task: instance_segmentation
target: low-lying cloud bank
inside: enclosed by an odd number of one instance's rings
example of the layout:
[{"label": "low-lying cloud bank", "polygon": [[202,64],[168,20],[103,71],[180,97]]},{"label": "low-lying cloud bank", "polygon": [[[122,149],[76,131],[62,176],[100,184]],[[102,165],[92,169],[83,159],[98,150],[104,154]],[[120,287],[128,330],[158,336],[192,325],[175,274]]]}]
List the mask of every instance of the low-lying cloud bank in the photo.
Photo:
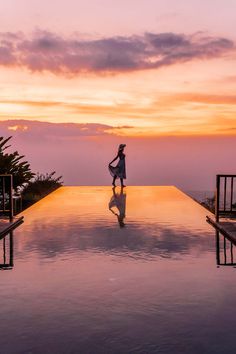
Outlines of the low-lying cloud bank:
[{"label": "low-lying cloud bank", "polygon": [[86,123],[82,124],[76,123],[54,123],[37,121],[23,120],[5,120],[0,122],[0,135],[19,135],[23,137],[32,139],[32,137],[36,136],[39,138],[44,140],[48,138],[56,138],[60,139],[67,138],[86,137],[91,137],[109,135],[113,135],[113,129],[117,134],[117,130],[124,128],[122,126],[115,128],[109,125],[92,123]]},{"label": "low-lying cloud bank", "polygon": [[34,172],[39,171],[43,173],[55,170],[58,175],[62,175],[66,185],[111,185],[111,177],[108,170],[108,164],[116,155],[119,144],[123,143],[127,144],[126,151],[128,185],[175,185],[185,190],[212,190],[215,186],[215,174],[220,173],[229,173],[236,174],[236,168],[234,164],[235,158],[236,141],[235,136],[209,137],[205,136],[192,137],[182,136],[143,138],[121,137],[105,131],[108,126],[96,124],[55,124],[44,122],[32,122],[25,120],[8,121],[0,122],[0,136],[13,136],[11,150],[17,150],[29,161]]},{"label": "low-lying cloud bank", "polygon": [[78,36],[64,37],[51,32],[39,30],[28,36],[21,32],[15,33],[4,32],[0,33],[0,66],[22,67],[34,72],[39,72],[48,71],[56,74],[75,75],[82,73],[109,74],[119,73],[158,68],[197,59],[210,59],[223,56],[235,48],[234,42],[228,38],[206,35],[201,32],[192,35],[188,35],[172,33],[146,33],[142,35],[124,36],[118,36],[106,38],[84,40]]}]

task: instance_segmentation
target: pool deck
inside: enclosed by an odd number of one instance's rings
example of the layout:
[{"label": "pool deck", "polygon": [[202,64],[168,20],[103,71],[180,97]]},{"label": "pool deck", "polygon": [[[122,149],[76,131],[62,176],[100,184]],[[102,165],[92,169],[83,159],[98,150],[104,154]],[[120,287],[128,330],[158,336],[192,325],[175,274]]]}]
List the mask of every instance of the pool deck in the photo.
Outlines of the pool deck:
[{"label": "pool deck", "polygon": [[220,219],[219,223],[212,218],[213,217],[207,216],[206,219],[209,224],[210,224],[224,236],[230,240],[230,241],[236,245],[236,219],[234,218],[228,218]]},{"label": "pool deck", "polygon": [[2,238],[8,233],[14,229],[22,223],[23,223],[23,216],[19,216],[21,217],[14,217],[12,221],[9,221],[9,218],[1,218],[0,221],[0,239]]}]

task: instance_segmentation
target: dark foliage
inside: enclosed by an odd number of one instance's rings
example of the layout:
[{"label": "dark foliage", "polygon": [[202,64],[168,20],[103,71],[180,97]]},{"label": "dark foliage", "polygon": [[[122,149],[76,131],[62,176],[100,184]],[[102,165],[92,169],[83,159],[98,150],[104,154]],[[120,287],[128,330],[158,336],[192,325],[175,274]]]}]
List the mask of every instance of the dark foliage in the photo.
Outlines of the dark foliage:
[{"label": "dark foliage", "polygon": [[10,137],[6,138],[0,137],[0,174],[12,174],[13,176],[13,187],[16,192],[19,187],[21,187],[26,183],[27,183],[33,178],[35,174],[31,171],[29,162],[28,161],[24,161],[24,156],[19,154],[18,151],[16,151],[12,153],[7,153],[6,150],[12,145],[7,145],[8,141],[13,137]]},{"label": "dark foliage", "polygon": [[203,206],[210,211],[210,212],[215,213],[215,196],[211,197],[209,197],[205,199],[205,200],[200,203]]},{"label": "dark foliage", "polygon": [[23,189],[22,193],[23,205],[25,207],[27,207],[44,197],[61,186],[62,186],[62,176],[56,177],[55,176],[55,171],[51,172],[53,173],[41,174],[37,174],[34,179],[27,184]]},{"label": "dark foliage", "polygon": [[[5,137],[0,137],[0,174],[13,174],[13,187],[16,193],[20,192],[22,196],[22,203],[23,209],[31,205],[42,198],[62,185],[61,177],[55,177],[55,171],[51,173],[43,174],[36,174],[31,171],[30,164],[24,160],[24,156],[19,154],[17,151],[11,153],[7,153],[6,150],[12,145],[8,145],[8,141],[13,137],[3,138]],[[1,191],[1,185],[0,187],[0,193]]]}]

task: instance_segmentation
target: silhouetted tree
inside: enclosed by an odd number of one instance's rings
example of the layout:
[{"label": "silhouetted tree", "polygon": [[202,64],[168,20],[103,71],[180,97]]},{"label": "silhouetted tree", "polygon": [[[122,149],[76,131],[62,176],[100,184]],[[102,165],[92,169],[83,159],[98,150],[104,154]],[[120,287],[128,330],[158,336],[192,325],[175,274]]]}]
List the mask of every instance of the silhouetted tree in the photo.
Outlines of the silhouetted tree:
[{"label": "silhouetted tree", "polygon": [[13,174],[13,187],[15,191],[20,187],[29,182],[35,175],[31,170],[29,162],[23,160],[25,156],[20,154],[16,151],[12,153],[7,153],[6,150],[12,145],[7,145],[8,141],[13,137],[3,138],[5,137],[0,137],[0,174]]}]

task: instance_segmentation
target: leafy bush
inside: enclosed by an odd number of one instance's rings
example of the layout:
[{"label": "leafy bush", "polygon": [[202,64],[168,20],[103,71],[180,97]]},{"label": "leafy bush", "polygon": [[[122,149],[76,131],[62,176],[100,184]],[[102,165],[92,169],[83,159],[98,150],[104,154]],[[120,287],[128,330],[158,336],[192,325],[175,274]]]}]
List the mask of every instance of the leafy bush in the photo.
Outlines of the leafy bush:
[{"label": "leafy bush", "polygon": [[200,203],[201,205],[210,211],[210,212],[215,213],[215,196],[211,197],[209,197],[205,199],[205,200]]},{"label": "leafy bush", "polygon": [[62,186],[62,179],[61,181],[62,176],[56,177],[55,176],[55,171],[51,172],[53,173],[41,174],[37,174],[32,181],[31,181],[23,188],[22,193],[23,207],[27,207],[32,204],[44,197],[61,186]]},{"label": "leafy bush", "polygon": [[13,187],[15,191],[24,185],[24,184],[29,182],[35,175],[31,170],[30,168],[30,164],[26,161],[23,160],[24,156],[19,154],[18,151],[16,151],[12,153],[8,153],[4,152],[12,145],[6,145],[8,142],[12,137],[4,138],[5,137],[0,137],[0,174],[12,174],[13,176]]},{"label": "leafy bush", "polygon": [[[19,154],[18,151],[11,153],[7,153],[6,150],[12,145],[7,145],[8,141],[13,137],[3,138],[5,137],[0,137],[0,174],[13,174],[13,186],[15,193],[20,192],[22,196],[22,203],[23,209],[29,206],[42,198],[62,185],[61,177],[55,177],[55,170],[51,173],[43,174],[36,174],[31,171],[30,164],[24,160],[24,156]],[[1,185],[0,187],[0,193],[1,191]]]}]

